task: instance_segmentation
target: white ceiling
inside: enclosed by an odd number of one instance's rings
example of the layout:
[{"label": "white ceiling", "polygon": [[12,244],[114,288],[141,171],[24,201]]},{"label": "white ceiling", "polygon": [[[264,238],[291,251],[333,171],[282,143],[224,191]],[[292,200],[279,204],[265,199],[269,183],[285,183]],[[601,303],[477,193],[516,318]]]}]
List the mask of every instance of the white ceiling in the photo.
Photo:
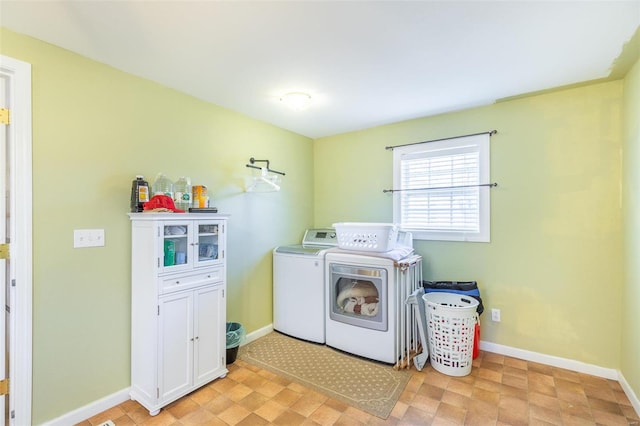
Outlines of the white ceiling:
[{"label": "white ceiling", "polygon": [[[626,1],[308,1],[227,1],[200,0],[66,1],[0,0],[0,25],[62,47],[127,72],[144,77],[193,96],[312,138],[326,136],[491,103],[498,99],[607,77],[616,58],[640,25],[640,0]],[[290,112],[279,101],[280,95],[290,91],[310,92],[315,102],[304,111]]]}]

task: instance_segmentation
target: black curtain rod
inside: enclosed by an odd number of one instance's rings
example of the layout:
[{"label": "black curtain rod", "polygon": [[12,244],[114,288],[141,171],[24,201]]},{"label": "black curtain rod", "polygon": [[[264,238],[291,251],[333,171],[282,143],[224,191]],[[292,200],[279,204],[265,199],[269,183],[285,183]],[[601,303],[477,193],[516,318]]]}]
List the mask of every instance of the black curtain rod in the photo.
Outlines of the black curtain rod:
[{"label": "black curtain rod", "polygon": [[414,145],[419,144],[428,143],[446,140],[466,137],[475,136],[486,134],[489,134],[491,137],[497,133],[497,130],[492,130],[484,132],[477,133],[464,135],[438,139],[419,142],[405,144],[392,146],[386,146],[385,149],[388,150],[401,147]]},{"label": "black curtain rod", "polygon": [[497,187],[498,183],[494,182],[494,183],[481,184],[465,185],[442,187],[415,188],[413,189],[387,189],[383,190],[383,193],[395,192],[414,191],[421,191],[438,190],[455,189],[459,188],[482,187]]}]

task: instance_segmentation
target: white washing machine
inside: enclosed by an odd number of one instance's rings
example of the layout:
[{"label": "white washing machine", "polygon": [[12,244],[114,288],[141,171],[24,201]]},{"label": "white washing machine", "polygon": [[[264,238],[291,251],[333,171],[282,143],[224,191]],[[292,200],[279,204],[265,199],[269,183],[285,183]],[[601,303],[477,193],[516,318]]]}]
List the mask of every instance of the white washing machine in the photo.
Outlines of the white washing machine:
[{"label": "white washing machine", "polygon": [[304,235],[302,244],[280,246],[274,249],[273,254],[273,326],[275,330],[294,337],[318,343],[325,343],[325,254],[328,249],[337,246],[336,231],[330,227],[320,229],[308,229]]}]

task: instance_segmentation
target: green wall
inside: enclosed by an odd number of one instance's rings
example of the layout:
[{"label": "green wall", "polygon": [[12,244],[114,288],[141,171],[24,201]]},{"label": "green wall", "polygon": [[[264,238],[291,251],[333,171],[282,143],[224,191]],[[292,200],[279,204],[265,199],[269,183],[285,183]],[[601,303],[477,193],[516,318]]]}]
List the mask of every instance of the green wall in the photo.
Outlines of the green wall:
[{"label": "green wall", "polygon": [[[181,175],[191,176],[193,184],[206,184],[219,211],[231,215],[228,233],[228,320],[242,322],[249,332],[271,323],[271,249],[279,244],[299,242],[304,229],[312,225],[313,146],[310,140],[87,59],[73,53],[5,29],[0,29],[0,53],[32,64],[33,138],[33,422],[37,425],[130,386],[130,225],[128,213],[131,181],[139,173],[151,181],[161,171],[176,180]],[[253,171],[244,166],[251,157],[271,160],[272,168],[286,172],[280,193],[244,193],[245,179]],[[105,248],[73,249],[73,229],[104,228]]]},{"label": "green wall", "polygon": [[625,278],[622,295],[622,354],[621,369],[626,380],[635,391],[636,395],[640,395],[640,324],[640,310],[638,306],[640,299],[640,236],[640,166],[640,85],[640,59],[624,79],[624,94],[623,103],[624,107],[623,180],[623,199],[625,270]]},{"label": "green wall", "polygon": [[416,249],[424,258],[423,276],[429,280],[477,280],[487,309],[500,308],[503,321],[494,324],[487,313],[482,316],[482,338],[486,341],[610,368],[619,368],[621,350],[622,240],[620,199],[622,110],[623,81],[616,81],[498,103],[490,106],[398,123],[317,140],[315,144],[315,223],[321,225],[342,221],[392,221],[392,196],[381,192],[392,185],[392,152],[384,147],[496,129],[499,133],[491,138],[491,179],[500,185],[491,191],[491,243],[440,242],[416,241]]},{"label": "green wall", "polygon": [[[137,173],[151,180],[160,170],[173,178],[188,174],[195,184],[206,184],[219,211],[230,214],[228,320],[242,322],[249,332],[271,324],[271,249],[277,245],[298,242],[305,227],[330,225],[340,221],[392,221],[392,197],[381,192],[392,184],[392,153],[387,146],[495,129],[500,133],[492,137],[492,180],[500,184],[492,191],[492,243],[416,242],[417,251],[425,257],[424,279],[478,280],[486,307],[502,309],[502,323],[493,323],[483,314],[482,340],[621,370],[636,393],[640,395],[640,320],[636,304],[640,297],[640,268],[635,260],[640,254],[640,173],[634,167],[640,160],[640,67],[637,63],[626,79],[497,103],[490,106],[404,122],[313,141],[122,72],[28,37],[0,28],[0,53],[33,64],[33,95],[34,322],[33,423],[48,421],[129,386],[130,229],[127,216],[130,182]],[[281,193],[244,194],[248,158],[269,158],[274,168],[286,172]],[[105,248],[72,249],[73,229],[105,228]]]}]

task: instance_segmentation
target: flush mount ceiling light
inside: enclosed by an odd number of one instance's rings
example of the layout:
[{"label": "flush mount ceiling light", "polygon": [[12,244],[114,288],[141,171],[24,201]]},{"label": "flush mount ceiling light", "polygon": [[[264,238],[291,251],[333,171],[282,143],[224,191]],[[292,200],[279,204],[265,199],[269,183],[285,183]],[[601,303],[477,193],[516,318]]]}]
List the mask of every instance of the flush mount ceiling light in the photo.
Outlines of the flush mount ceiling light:
[{"label": "flush mount ceiling light", "polygon": [[309,94],[301,92],[290,92],[285,94],[280,97],[280,101],[292,110],[297,111],[304,110],[310,105],[311,101],[311,97]]}]

